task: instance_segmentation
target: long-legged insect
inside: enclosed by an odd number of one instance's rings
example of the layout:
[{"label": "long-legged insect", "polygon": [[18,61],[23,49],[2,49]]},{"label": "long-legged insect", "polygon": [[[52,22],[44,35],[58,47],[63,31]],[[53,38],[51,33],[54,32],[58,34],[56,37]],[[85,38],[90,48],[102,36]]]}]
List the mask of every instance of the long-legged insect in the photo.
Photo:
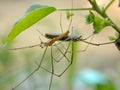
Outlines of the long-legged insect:
[{"label": "long-legged insect", "polygon": [[[41,44],[39,44],[31,46],[19,48],[10,49],[13,50],[15,50],[27,48],[33,48],[31,47],[41,46],[39,47],[44,48],[45,46],[45,51],[44,52],[40,62],[39,63],[36,69],[31,73],[21,82],[13,88],[11,89],[13,90],[17,88],[19,86],[31,76],[37,71],[39,70],[44,59],[44,57],[46,53],[48,47],[51,46],[51,57],[52,69],[51,74],[52,72],[51,77],[51,79],[49,89],[50,90],[53,76],[54,72],[53,61],[52,49],[52,45],[57,41],[60,40],[65,37],[68,36],[69,32],[70,31],[66,31],[66,32],[59,36],[54,38],[47,42],[41,42]],[[55,75],[60,77],[69,67],[71,64],[71,62],[66,69],[60,74],[59,75],[55,74]],[[68,61],[69,59],[61,52],[63,51],[60,51],[65,57]],[[58,49],[60,50],[59,47]]]},{"label": "long-legged insect", "polygon": [[[38,64],[38,65],[34,71],[30,73],[27,77],[13,88],[11,89],[13,90],[15,89],[28,79],[30,77],[41,68],[42,68],[48,72],[52,73],[51,74],[51,78],[49,88],[49,90],[51,89],[52,79],[53,81],[53,75],[58,76],[58,77],[62,76],[65,71],[71,66],[72,62],[72,60],[70,60],[70,62],[68,66],[63,70],[64,71],[59,74],[55,74],[54,71],[54,67],[53,63],[54,65],[53,61],[54,59],[52,51],[53,46],[55,45],[64,57],[69,61],[69,60],[66,56],[66,54],[68,50],[70,45],[68,45],[68,46],[65,53],[63,53],[55,43],[57,41],[69,41],[67,42],[71,41],[75,42],[77,41],[81,41],[89,44],[96,45],[96,46],[108,44],[113,43],[115,42],[101,43],[103,44],[95,44],[90,42],[84,41],[88,38],[84,39],[82,39],[81,36],[77,37],[69,35],[69,30],[71,25],[72,19],[71,17],[70,23],[68,29],[65,33],[59,34],[51,34],[49,33],[45,34],[45,37],[50,39],[52,39],[47,42],[42,42],[41,40],[41,43],[36,45],[29,46],[20,48],[15,48],[10,50],[15,50],[27,48],[33,48],[31,47],[41,46],[39,47],[44,48],[45,46],[45,50],[39,63]],[[44,59],[44,57],[47,51],[47,49],[50,45],[51,49],[51,57],[52,71],[49,71],[43,67],[41,65]],[[58,61],[61,60],[60,58]],[[62,30],[62,27],[61,28]],[[63,33],[63,30],[62,31]]]},{"label": "long-legged insect", "polygon": [[[113,43],[117,44],[118,40],[116,40],[112,42],[103,43],[97,44],[86,41],[84,41],[88,38],[84,39],[82,39],[80,35],[79,37],[69,35],[69,31],[66,31],[66,32],[62,34],[58,34],[46,33],[45,36],[47,38],[52,39],[47,42],[42,42],[41,40],[41,44],[38,44],[30,46],[19,48],[15,48],[10,50],[15,50],[27,48],[33,48],[31,47],[41,46],[39,47],[44,48],[45,46],[45,50],[41,59],[37,67],[33,72],[28,75],[30,76],[28,76],[21,82],[13,88],[11,89],[13,90],[17,88],[19,86],[30,77],[41,68],[47,71],[48,72],[53,73],[51,75],[51,79],[49,87],[49,90],[50,90],[52,82],[53,75],[58,76],[58,77],[62,76],[65,71],[69,68],[72,63],[72,60],[71,60],[69,65],[67,66],[63,72],[59,74],[55,74],[54,72],[54,68],[53,61],[54,60],[52,51],[53,45],[54,43],[55,45],[66,59],[69,61],[69,60],[65,55],[67,52],[70,45],[68,45],[68,46],[65,53],[63,53],[55,43],[57,41],[62,41],[66,42],[73,41],[73,42],[82,41],[82,42],[97,46],[109,44]],[[41,66],[42,63],[44,59],[44,57],[46,53],[47,49],[50,45],[51,47],[51,59],[52,67],[52,71],[50,71]],[[71,51],[71,53],[73,52],[75,51]]]},{"label": "long-legged insect", "polygon": [[[82,36],[80,36],[78,37],[69,35],[59,40],[59,41],[70,42],[68,41],[79,42],[80,41],[88,44],[85,48],[85,49],[79,51],[77,52],[82,52],[86,51],[86,48],[87,49],[89,44],[93,45],[96,46],[104,45],[109,44],[115,43],[117,47],[118,45],[119,41],[118,43],[119,39],[119,38],[114,41],[110,42],[100,43],[92,43],[91,40],[93,39],[92,35],[93,37],[95,33],[93,33],[93,34],[84,39],[83,40]],[[46,33],[45,36],[46,38],[51,39],[55,38],[56,37],[61,36],[61,34],[60,34]],[[89,41],[85,41],[89,38],[92,37],[90,41],[88,42]],[[120,44],[119,43],[119,45],[120,45]]]},{"label": "long-legged insect", "polygon": [[[66,57],[66,53],[69,48],[70,44],[68,46],[64,54],[62,50],[61,52],[61,49],[56,45],[55,45],[57,48],[65,58],[67,61],[71,61],[70,62],[66,68],[59,74],[55,74],[54,71],[54,65],[53,60],[60,62],[58,61],[60,61],[62,57],[58,60],[55,60],[53,56],[52,50],[53,46],[57,40],[58,41],[59,41],[68,36],[70,27],[71,27],[72,19],[73,18],[70,18],[70,22],[68,28],[68,30],[60,35],[56,37],[55,37],[50,40],[46,42],[42,42],[42,40],[40,44],[38,44],[34,45],[25,47],[10,49],[13,50],[17,50],[21,49],[30,48],[34,47],[39,46],[42,48],[46,47],[45,48],[45,49],[40,61],[39,62],[37,67],[24,79],[14,87],[11,89],[14,90],[27,80],[29,78],[36,72],[41,68],[42,68],[48,72],[52,73],[51,74],[51,78],[49,88],[49,90],[51,89],[52,79],[53,81],[53,75],[58,76],[58,77],[62,76],[65,71],[71,66],[72,62],[72,60],[69,60],[67,56]],[[44,59],[44,57],[47,51],[47,49],[50,45],[51,49],[51,63],[52,67],[50,68],[53,70],[49,71],[43,67],[41,65]],[[60,25],[61,27],[61,24]],[[62,27],[61,28],[62,30]],[[63,33],[63,30],[62,31]]]}]

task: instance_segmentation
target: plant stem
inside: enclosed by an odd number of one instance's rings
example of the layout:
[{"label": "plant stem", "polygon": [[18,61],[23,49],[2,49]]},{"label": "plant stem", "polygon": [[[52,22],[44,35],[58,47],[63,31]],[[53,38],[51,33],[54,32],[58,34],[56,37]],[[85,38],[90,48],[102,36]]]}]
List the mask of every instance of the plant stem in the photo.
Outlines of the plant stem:
[{"label": "plant stem", "polygon": [[68,77],[67,75],[68,79],[67,82],[68,80],[68,88],[69,86],[68,90],[73,90],[73,81],[75,73],[76,67],[77,56],[77,52],[72,52],[75,51],[79,48],[78,47],[77,42],[72,42],[72,46],[70,47],[72,47],[71,52],[72,50],[71,55],[71,60],[73,61],[71,66],[68,72]]},{"label": "plant stem", "polygon": [[109,17],[106,13],[105,11],[109,8],[107,7],[111,7],[109,6],[115,1],[113,0],[107,5],[105,9],[101,10],[103,9],[100,9],[100,8],[96,2],[96,0],[92,1],[93,0],[88,0],[92,6],[93,10],[95,11],[104,18],[108,19],[111,23],[112,28],[113,28],[119,33],[120,33],[120,29]]},{"label": "plant stem", "polygon": [[64,8],[62,9],[57,9],[57,11],[74,11],[87,10],[93,10],[93,8]]},{"label": "plant stem", "polygon": [[91,1],[93,0],[88,0],[89,2],[92,6],[92,8],[69,8],[57,9],[57,11],[68,11],[68,10],[72,11],[76,11],[85,10],[83,11],[87,10],[91,10],[95,11],[102,17],[108,19],[111,23],[111,27],[115,29],[118,33],[120,33],[120,29],[109,17],[106,13],[106,11],[112,4],[115,0],[111,0],[109,4],[103,9],[100,8],[96,2],[96,0]]}]

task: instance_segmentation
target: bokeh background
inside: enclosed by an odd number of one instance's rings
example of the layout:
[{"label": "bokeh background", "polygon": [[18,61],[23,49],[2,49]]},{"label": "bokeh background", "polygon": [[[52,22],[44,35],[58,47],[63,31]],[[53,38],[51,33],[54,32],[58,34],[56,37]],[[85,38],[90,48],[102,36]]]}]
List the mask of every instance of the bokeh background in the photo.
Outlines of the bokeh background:
[{"label": "bokeh background", "polygon": [[[71,8],[71,0],[0,0],[0,90],[9,90],[22,80],[37,66],[36,61],[37,63],[40,59],[44,50],[39,47],[29,49],[17,50],[16,51],[12,50],[8,50],[8,48],[11,48],[27,46],[36,44],[40,43],[39,37],[46,41],[48,40],[46,39],[39,34],[36,30],[38,29],[41,33],[45,34],[46,33],[57,33],[57,32],[61,33],[60,22],[60,13],[62,13],[62,19],[61,17],[63,29],[64,33],[67,29],[69,24],[69,20],[67,20],[65,16],[65,12],[60,12],[58,11],[51,14],[25,31],[15,38],[12,44],[7,48],[2,48],[4,47],[4,43],[8,35],[14,24],[24,13],[28,8],[30,5],[38,3],[41,4],[46,5],[53,6],[57,8]],[[77,52],[75,56],[75,59],[72,68],[64,73],[61,77],[55,77],[54,76],[52,85],[51,90],[120,90],[120,52],[113,43],[109,45],[99,46],[94,46],[90,45],[86,52],[81,53]],[[25,82],[19,87],[15,90],[48,90],[50,79],[51,74],[43,70],[40,70],[34,75]],[[74,15],[72,21],[73,19],[72,25],[78,32],[84,38],[92,34],[93,30],[92,25],[87,25],[85,19],[85,18],[88,13],[88,11],[73,11]],[[118,0],[115,0],[115,1],[108,10],[107,13],[112,20],[119,26],[120,26],[120,8],[118,8]],[[108,36],[114,35],[115,31],[115,30],[110,27],[108,27],[99,34],[95,36],[92,42],[96,43],[109,42]],[[78,8],[88,7],[90,6],[87,0],[73,0],[73,4],[74,8]],[[51,65],[50,64],[50,49],[48,49],[45,59],[46,60],[45,65],[48,69]],[[55,66],[56,72],[60,73],[62,68],[69,63],[63,61],[57,66],[58,65]],[[98,5],[103,6],[107,4],[110,0],[95,0],[100,4]],[[85,48],[86,44],[79,42],[76,47],[80,50]],[[59,56],[60,53],[55,53],[55,48],[53,53],[55,57]]]}]

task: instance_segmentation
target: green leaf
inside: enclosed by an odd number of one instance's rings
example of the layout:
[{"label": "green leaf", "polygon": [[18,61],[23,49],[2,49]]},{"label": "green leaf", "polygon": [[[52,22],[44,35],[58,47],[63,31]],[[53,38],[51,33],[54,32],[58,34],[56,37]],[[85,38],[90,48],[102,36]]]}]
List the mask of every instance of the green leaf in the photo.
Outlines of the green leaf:
[{"label": "green leaf", "polygon": [[66,14],[67,19],[71,19],[69,18],[72,17],[74,15],[71,11],[67,11]]},{"label": "green leaf", "polygon": [[115,32],[114,36],[110,36],[108,37],[110,41],[113,41],[119,38],[119,33],[117,32]]},{"label": "green leaf", "polygon": [[108,37],[110,41],[113,41],[117,39],[113,36],[110,36]]},{"label": "green leaf", "polygon": [[86,22],[89,24],[90,24],[94,21],[94,17],[95,17],[93,13],[90,11],[89,10],[89,14],[86,18]]},{"label": "green leaf", "polygon": [[108,20],[100,18],[101,17],[95,17],[94,19],[93,26],[96,33],[100,33],[106,26],[110,26],[111,24],[112,23],[108,21]]},{"label": "green leaf", "polygon": [[109,83],[102,84],[98,84],[94,87],[96,87],[95,90],[116,90],[114,84],[110,81],[107,82]]},{"label": "green leaf", "polygon": [[34,5],[33,5],[28,9],[23,17],[22,17],[16,22],[8,36],[7,43],[9,43],[18,35],[22,32],[24,31],[31,26],[37,22],[45,17],[51,13],[56,10],[56,8],[48,6],[38,5],[40,4],[36,4]]},{"label": "green leaf", "polygon": [[120,36],[120,34],[117,32],[115,32],[116,39],[117,38]]}]

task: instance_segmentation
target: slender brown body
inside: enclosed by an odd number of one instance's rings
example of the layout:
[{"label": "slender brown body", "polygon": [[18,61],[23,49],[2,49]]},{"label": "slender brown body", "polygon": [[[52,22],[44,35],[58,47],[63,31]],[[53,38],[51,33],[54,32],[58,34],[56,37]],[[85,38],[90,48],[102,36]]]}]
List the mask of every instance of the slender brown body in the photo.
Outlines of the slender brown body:
[{"label": "slender brown body", "polygon": [[66,32],[59,36],[54,38],[47,43],[46,44],[45,46],[50,46],[57,41],[58,41],[67,36],[68,36],[69,32],[70,31],[66,31]]}]

